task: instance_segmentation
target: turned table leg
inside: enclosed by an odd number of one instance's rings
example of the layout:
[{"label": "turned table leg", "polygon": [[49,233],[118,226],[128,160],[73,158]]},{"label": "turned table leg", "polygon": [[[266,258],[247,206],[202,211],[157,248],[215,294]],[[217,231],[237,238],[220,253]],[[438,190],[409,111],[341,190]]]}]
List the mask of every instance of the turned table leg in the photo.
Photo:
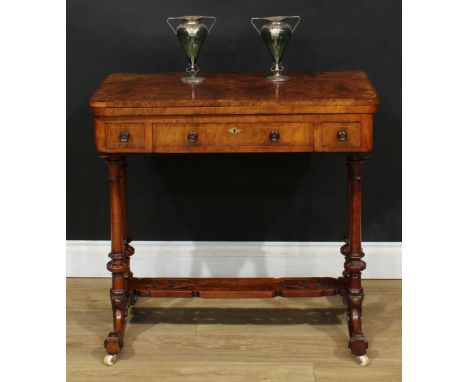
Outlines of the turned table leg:
[{"label": "turned table leg", "polygon": [[107,269],[112,273],[112,287],[110,290],[110,297],[113,313],[113,330],[104,341],[104,345],[108,353],[104,362],[108,365],[114,364],[116,358],[116,354],[120,352],[123,346],[127,314],[129,304],[128,279],[131,275],[129,264],[129,251],[125,241],[127,236],[126,229],[127,225],[126,220],[126,206],[124,189],[125,171],[124,167],[125,161],[123,157],[119,156],[106,156],[104,158],[107,165],[109,174],[110,194],[111,230],[111,253],[109,254],[110,260],[107,265]]},{"label": "turned table leg", "polygon": [[[127,283],[133,276],[130,265],[130,258],[134,253],[134,248],[130,244],[131,240],[128,234],[128,220],[127,197],[127,163],[124,157],[122,165],[120,168],[120,190],[121,200],[122,222],[122,237],[124,248],[124,250],[128,256],[126,260],[127,268],[124,276]],[[134,291],[127,288],[129,295],[130,306],[131,305],[135,304],[138,296],[134,292]]]},{"label": "turned table leg", "polygon": [[345,268],[341,275],[343,275],[341,288],[340,289],[340,293],[343,297],[343,302],[347,305],[346,297],[347,299],[346,292],[346,286],[349,279],[349,273],[347,269],[346,270],[346,265],[349,261],[350,245],[349,247],[350,229],[351,224],[350,221],[352,213],[351,212],[351,183],[352,177],[348,175],[347,180],[347,218],[345,236],[344,240],[345,244],[340,249],[341,254],[345,256]]},{"label": "turned table leg", "polygon": [[362,305],[364,294],[361,282],[361,273],[366,267],[366,263],[361,259],[364,255],[361,244],[361,181],[362,183],[361,171],[362,163],[367,156],[360,153],[348,155],[348,202],[347,243],[343,246],[341,251],[345,257],[343,285],[343,291],[347,308],[347,312],[349,335],[349,341],[348,346],[353,354],[359,356],[362,365],[368,365],[368,359],[365,355],[368,346],[367,341],[363,334],[361,324]]}]

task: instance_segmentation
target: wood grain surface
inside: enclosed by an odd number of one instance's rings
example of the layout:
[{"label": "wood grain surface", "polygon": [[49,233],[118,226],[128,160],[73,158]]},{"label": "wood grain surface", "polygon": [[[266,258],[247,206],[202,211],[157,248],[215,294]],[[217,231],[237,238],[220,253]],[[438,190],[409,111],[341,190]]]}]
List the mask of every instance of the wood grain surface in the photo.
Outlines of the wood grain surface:
[{"label": "wood grain surface", "polygon": [[89,105],[93,108],[147,108],[191,106],[210,107],[244,107],[273,106],[303,106],[346,105],[375,106],[379,101],[376,92],[365,73],[357,71],[349,72],[335,72],[291,73],[291,80],[279,84],[266,80],[264,73],[208,73],[203,76],[207,79],[199,85],[188,85],[179,81],[183,73],[151,73],[147,74],[127,73],[115,73],[108,76],[91,97]]},{"label": "wood grain surface", "polygon": [[401,280],[362,280],[366,291],[363,320],[370,346],[368,353],[371,363],[366,369],[359,366],[346,347],[348,339],[345,308],[339,296],[319,298],[230,299],[224,300],[160,298],[139,299],[130,312],[127,330],[125,351],[119,355],[119,360],[113,367],[107,367],[102,363],[104,334],[112,328],[108,294],[109,279],[67,279],[67,381],[72,382],[123,381],[194,382],[275,382],[279,381],[338,382],[346,378],[346,382],[396,382],[401,381]]},{"label": "wood grain surface", "polygon": [[[356,71],[351,72],[293,73],[291,80],[283,83],[272,83],[264,78],[264,73],[214,73],[206,75],[206,81],[196,85],[187,85],[180,81],[181,73],[153,73],[147,74],[125,73],[115,73],[108,76],[97,89],[89,101],[95,124],[95,138],[97,151],[101,153],[174,153],[271,152],[369,152],[372,148],[372,115],[376,110],[380,99],[365,73]],[[278,139],[270,138],[273,133],[278,133]],[[338,140],[338,134],[342,134],[342,140]],[[188,138],[190,133],[193,139]]]},{"label": "wood grain surface", "polygon": [[272,298],[277,296],[288,297],[318,297],[336,295],[343,287],[338,279],[328,277],[292,277],[288,278],[131,278],[128,283],[128,288],[140,296],[151,297],[182,297],[221,298]]}]

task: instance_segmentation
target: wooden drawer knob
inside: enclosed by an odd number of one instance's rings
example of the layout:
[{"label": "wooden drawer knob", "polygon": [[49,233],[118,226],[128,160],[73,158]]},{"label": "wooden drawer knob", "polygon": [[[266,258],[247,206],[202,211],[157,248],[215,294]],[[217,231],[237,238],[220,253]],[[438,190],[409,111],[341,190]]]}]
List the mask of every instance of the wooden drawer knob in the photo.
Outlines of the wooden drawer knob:
[{"label": "wooden drawer knob", "polygon": [[339,141],[345,141],[347,138],[347,131],[345,130],[340,130],[339,132],[338,130],[337,137]]},{"label": "wooden drawer knob", "polygon": [[193,131],[188,133],[187,138],[190,143],[195,143],[197,140],[198,136],[197,132],[196,132]]},{"label": "wooden drawer knob", "polygon": [[124,143],[128,142],[130,135],[128,131],[124,130],[122,132],[121,130],[119,137],[121,142]]},{"label": "wooden drawer knob", "polygon": [[278,142],[280,137],[280,135],[279,131],[271,131],[269,135],[270,140],[273,142]]}]

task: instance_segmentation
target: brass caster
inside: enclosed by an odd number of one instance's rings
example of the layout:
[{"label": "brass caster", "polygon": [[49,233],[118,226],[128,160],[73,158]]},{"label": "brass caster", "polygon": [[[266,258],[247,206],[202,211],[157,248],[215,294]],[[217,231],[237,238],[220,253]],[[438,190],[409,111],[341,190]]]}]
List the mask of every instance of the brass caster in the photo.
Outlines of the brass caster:
[{"label": "brass caster", "polygon": [[104,358],[104,363],[106,366],[110,366],[114,365],[117,360],[117,354],[107,354]]},{"label": "brass caster", "polygon": [[357,356],[358,360],[359,360],[360,366],[368,366],[370,362],[368,356],[366,355],[360,355],[362,356]]}]

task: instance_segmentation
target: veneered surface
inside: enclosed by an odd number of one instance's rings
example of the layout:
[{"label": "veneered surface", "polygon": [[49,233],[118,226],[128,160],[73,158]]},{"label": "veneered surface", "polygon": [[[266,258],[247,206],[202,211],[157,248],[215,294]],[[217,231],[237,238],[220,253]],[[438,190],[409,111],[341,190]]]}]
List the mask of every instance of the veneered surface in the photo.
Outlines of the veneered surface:
[{"label": "veneered surface", "polygon": [[95,108],[137,108],[216,107],[245,107],[246,114],[252,107],[252,112],[256,114],[256,108],[268,106],[276,107],[283,106],[291,107],[306,106],[376,106],[380,99],[365,73],[356,71],[344,71],[342,72],[293,73],[288,73],[291,77],[290,81],[278,84],[273,83],[265,79],[265,73],[204,73],[205,81],[197,85],[188,85],[181,82],[182,73],[154,73],[150,74],[116,73],[108,76],[90,99],[90,107]]}]

